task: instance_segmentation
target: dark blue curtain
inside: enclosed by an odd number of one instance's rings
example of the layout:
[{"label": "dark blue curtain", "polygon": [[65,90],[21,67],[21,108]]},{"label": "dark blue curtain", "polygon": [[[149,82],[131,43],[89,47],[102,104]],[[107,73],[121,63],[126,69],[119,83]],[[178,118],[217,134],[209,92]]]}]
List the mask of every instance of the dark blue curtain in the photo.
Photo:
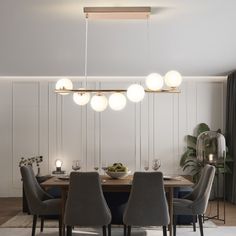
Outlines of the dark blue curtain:
[{"label": "dark blue curtain", "polygon": [[230,202],[236,203],[236,72],[232,72],[228,77],[227,82],[227,90],[226,111],[226,131],[225,133],[228,150],[230,155],[234,161],[228,164],[232,172],[232,174],[226,174],[226,196],[227,200],[232,201]]}]

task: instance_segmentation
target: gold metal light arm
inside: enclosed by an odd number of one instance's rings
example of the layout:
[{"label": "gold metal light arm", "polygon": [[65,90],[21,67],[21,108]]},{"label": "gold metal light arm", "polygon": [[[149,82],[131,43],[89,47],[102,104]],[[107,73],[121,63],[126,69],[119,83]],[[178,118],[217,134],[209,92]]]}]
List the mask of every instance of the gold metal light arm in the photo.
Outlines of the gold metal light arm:
[{"label": "gold metal light arm", "polygon": [[[86,93],[84,92],[93,93],[109,93],[116,92],[123,93],[128,91],[125,89],[74,89],[70,90],[64,89],[62,90],[55,90],[56,93],[77,93]],[[145,92],[148,93],[180,93],[181,91],[177,88],[171,88],[169,89],[164,89],[156,91],[151,90],[147,89],[145,89]]]}]

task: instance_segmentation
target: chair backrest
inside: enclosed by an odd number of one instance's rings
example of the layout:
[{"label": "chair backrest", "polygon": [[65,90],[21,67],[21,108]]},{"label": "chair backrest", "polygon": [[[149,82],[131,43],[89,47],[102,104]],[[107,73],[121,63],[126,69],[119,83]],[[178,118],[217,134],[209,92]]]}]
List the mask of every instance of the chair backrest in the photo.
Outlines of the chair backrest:
[{"label": "chair backrest", "polygon": [[25,193],[29,209],[31,214],[37,214],[39,208],[40,209],[42,206],[42,201],[45,195],[44,191],[42,189],[36,179],[32,168],[31,166],[22,166],[20,169]]},{"label": "chair backrest", "polygon": [[99,226],[108,225],[111,220],[111,214],[104,197],[101,186],[101,181],[98,172],[72,172],[70,175],[70,182],[68,196],[65,211],[65,215],[64,220],[66,225],[71,226]]},{"label": "chair backrest", "polygon": [[201,176],[198,183],[193,190],[192,194],[190,199],[193,200],[193,206],[198,213],[200,214],[204,214],[206,210],[212,187],[213,182],[215,174],[215,167],[207,164],[203,169],[202,172]]},{"label": "chair backrest", "polygon": [[123,220],[125,225],[148,226],[164,226],[168,225],[169,219],[168,207],[164,190],[163,178],[163,174],[160,172],[134,172],[133,183],[130,195],[124,215]]}]

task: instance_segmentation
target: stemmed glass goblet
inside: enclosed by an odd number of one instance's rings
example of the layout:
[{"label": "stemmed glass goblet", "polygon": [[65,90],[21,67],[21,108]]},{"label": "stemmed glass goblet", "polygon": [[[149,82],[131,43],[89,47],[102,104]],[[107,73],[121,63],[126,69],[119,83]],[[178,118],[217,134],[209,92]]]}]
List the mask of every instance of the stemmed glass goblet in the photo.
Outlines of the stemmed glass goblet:
[{"label": "stemmed glass goblet", "polygon": [[158,159],[153,159],[152,165],[152,169],[155,171],[156,171],[160,168],[161,164],[161,161]]},{"label": "stemmed glass goblet", "polygon": [[72,169],[75,171],[77,171],[81,169],[81,160],[73,160],[72,163]]},{"label": "stemmed glass goblet", "polygon": [[149,170],[149,162],[150,161],[146,160],[144,162],[144,170],[147,171]]}]

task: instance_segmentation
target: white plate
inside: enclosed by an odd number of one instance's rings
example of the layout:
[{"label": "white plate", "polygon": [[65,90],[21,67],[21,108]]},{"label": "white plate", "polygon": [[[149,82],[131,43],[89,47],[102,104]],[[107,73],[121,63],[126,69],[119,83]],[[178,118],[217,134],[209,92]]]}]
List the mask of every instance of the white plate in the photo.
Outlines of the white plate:
[{"label": "white plate", "polygon": [[58,177],[58,179],[63,180],[69,180],[69,176],[61,176],[63,177]]},{"label": "white plate", "polygon": [[170,180],[174,178],[172,176],[168,176],[167,175],[163,176],[164,181],[165,180]]}]

